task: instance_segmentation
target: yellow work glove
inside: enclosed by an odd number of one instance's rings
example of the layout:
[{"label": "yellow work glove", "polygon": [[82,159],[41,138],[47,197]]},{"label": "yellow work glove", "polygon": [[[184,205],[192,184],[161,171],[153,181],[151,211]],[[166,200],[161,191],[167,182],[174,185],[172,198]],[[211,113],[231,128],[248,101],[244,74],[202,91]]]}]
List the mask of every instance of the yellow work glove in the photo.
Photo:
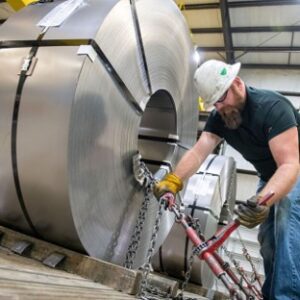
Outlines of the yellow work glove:
[{"label": "yellow work glove", "polygon": [[160,199],[165,193],[170,192],[175,195],[178,192],[183,189],[183,184],[180,178],[174,174],[173,173],[169,173],[160,181],[155,184],[153,192],[157,199]]}]

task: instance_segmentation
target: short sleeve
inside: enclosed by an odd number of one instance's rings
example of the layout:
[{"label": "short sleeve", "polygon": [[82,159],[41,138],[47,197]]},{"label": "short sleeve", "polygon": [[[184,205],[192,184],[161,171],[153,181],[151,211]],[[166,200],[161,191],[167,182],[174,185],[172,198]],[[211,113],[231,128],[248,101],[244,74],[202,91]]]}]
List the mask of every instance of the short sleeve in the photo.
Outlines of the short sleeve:
[{"label": "short sleeve", "polygon": [[224,136],[223,132],[224,124],[221,118],[218,113],[215,110],[211,112],[209,116],[203,131],[208,132],[215,134],[220,137],[223,138]]},{"label": "short sleeve", "polygon": [[298,126],[296,118],[293,109],[290,104],[282,100],[280,100],[275,103],[270,109],[266,116],[264,124],[264,130],[266,134],[268,140],[270,140],[274,137],[287,130],[293,127]]}]

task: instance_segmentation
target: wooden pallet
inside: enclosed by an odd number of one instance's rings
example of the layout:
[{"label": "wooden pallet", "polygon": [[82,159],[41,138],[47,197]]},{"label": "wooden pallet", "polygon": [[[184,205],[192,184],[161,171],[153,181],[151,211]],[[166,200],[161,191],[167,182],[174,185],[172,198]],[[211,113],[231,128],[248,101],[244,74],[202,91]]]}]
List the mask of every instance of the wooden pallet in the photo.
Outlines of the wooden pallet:
[{"label": "wooden pallet", "polygon": [[17,255],[0,246],[0,299],[16,300],[21,299],[70,299],[80,299],[119,300],[136,299],[134,296],[125,294],[99,283],[95,283],[76,274],[70,274],[64,271],[50,268],[35,260]]},{"label": "wooden pallet", "polygon": [[[72,251],[50,243],[31,237],[4,227],[0,226],[0,300],[5,299],[11,300],[26,299],[97,299],[102,300],[131,299],[135,299],[138,292],[142,275],[140,271],[131,270],[94,258]],[[178,293],[179,281],[157,274],[149,274],[149,283],[163,291],[169,291],[173,297]],[[203,288],[193,285],[188,285],[187,290],[191,291],[185,295],[198,299],[208,299],[203,297],[207,291]],[[218,293],[212,299],[228,299]]]},{"label": "wooden pallet", "polygon": [[[78,293],[87,293],[87,289],[92,289],[88,293],[91,298],[96,294],[99,300],[99,293],[103,294],[105,299],[136,299],[130,295],[137,295],[139,288],[142,276],[140,271],[131,270],[85,255],[64,248],[12,230],[5,227],[0,226],[0,285],[1,295],[5,290],[9,294],[15,288],[17,299],[23,290],[22,300],[31,289],[28,285],[32,286],[32,292],[28,299],[34,299],[36,293],[36,297],[42,297],[39,293],[42,289],[49,292],[46,297],[55,297],[65,289],[72,299]],[[152,284],[164,291],[170,291],[172,296],[176,295],[178,288],[178,282],[151,274],[149,277]],[[108,293],[112,297],[107,297]],[[63,299],[66,297],[64,292]],[[49,284],[46,283],[49,278]],[[73,289],[75,292],[71,293]]]}]

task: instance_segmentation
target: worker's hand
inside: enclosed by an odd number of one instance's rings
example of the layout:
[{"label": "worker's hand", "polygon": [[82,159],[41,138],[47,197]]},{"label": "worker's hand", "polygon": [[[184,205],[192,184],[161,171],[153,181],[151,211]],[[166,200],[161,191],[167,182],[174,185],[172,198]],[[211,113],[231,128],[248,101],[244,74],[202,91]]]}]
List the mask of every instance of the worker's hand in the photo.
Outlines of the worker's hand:
[{"label": "worker's hand", "polygon": [[268,216],[269,212],[269,207],[263,205],[259,205],[258,202],[258,196],[254,196],[247,200],[245,204],[240,204],[238,207],[235,211],[235,212],[238,216],[238,221],[239,219],[240,224],[248,228],[253,228],[260,224],[264,222]]},{"label": "worker's hand", "polygon": [[180,178],[174,174],[173,173],[169,173],[160,181],[155,184],[153,192],[157,199],[160,199],[165,193],[170,192],[175,195],[178,192],[183,188],[183,184]]}]

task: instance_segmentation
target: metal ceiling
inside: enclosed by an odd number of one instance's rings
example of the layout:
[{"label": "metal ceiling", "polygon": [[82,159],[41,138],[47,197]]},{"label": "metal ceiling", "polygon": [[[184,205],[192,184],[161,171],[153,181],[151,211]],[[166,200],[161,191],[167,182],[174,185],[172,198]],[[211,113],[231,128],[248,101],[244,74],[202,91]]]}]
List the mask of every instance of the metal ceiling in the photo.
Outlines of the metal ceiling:
[{"label": "metal ceiling", "polygon": [[[214,58],[222,59],[231,63],[238,61],[243,62],[243,69],[285,69],[300,70],[300,0],[238,0],[176,0],[176,2],[181,9],[189,25],[193,41],[202,57],[203,60]],[[5,1],[5,0],[0,0],[0,25],[14,12]]]},{"label": "metal ceiling", "polygon": [[300,0],[269,0],[265,1],[261,0],[246,1],[224,0],[220,1],[198,0],[176,0],[188,22],[194,42],[203,59],[216,58],[223,59],[228,62],[232,63],[238,61],[243,62],[243,68],[278,69],[300,69]]}]

